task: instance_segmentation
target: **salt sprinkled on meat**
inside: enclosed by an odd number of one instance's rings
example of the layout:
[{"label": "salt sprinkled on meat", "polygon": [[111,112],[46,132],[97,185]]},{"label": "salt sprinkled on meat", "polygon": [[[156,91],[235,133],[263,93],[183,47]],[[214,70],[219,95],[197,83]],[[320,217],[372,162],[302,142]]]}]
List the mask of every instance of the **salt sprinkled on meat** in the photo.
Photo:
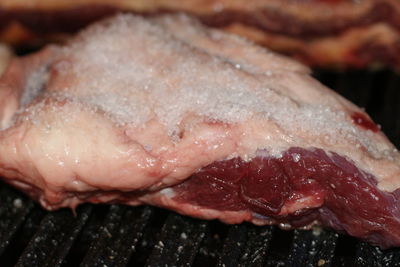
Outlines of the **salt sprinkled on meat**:
[{"label": "salt sprinkled on meat", "polygon": [[[194,113],[207,116],[213,119],[228,122],[236,122],[247,118],[255,112],[263,112],[264,101],[259,95],[258,90],[250,91],[243,88],[256,88],[261,86],[255,79],[251,82],[241,80],[242,73],[237,73],[231,66],[200,51],[193,56],[193,49],[164,31],[158,26],[139,18],[128,16],[120,16],[111,25],[99,26],[90,29],[81,35],[81,40],[64,50],[65,56],[73,58],[76,63],[73,70],[76,74],[85,73],[73,87],[67,89],[89,104],[94,105],[115,116],[120,124],[130,123],[143,124],[155,115],[165,123],[172,131],[186,113]],[[169,77],[165,81],[161,79],[153,80],[154,75]],[[121,51],[131,51],[131,49],[139,53],[121,53]],[[120,36],[124,36],[120,42],[115,42]],[[264,93],[270,91],[265,87]],[[173,66],[167,63],[174,62]],[[152,109],[155,114],[150,114]]]},{"label": "salt sprinkled on meat", "polygon": [[[65,92],[65,97],[76,103],[92,107],[93,111],[102,110],[118,125],[129,125],[140,128],[153,118],[166,124],[169,134],[173,137],[185,116],[194,115],[226,123],[238,123],[254,117],[272,120],[283,129],[291,129],[328,136],[325,142],[338,143],[338,136],[344,136],[355,143],[359,143],[378,157],[393,147],[379,147],[370,140],[368,132],[356,126],[346,113],[333,106],[302,102],[291,95],[293,88],[288,89],[273,75],[266,75],[253,72],[250,67],[237,67],[237,64],[248,66],[250,62],[235,62],[209,53],[182,40],[157,22],[130,15],[121,15],[88,28],[68,45],[61,49],[57,61],[72,61],[71,68],[64,68],[55,78],[71,80],[67,87],[56,90]],[[303,73],[292,73],[293,77]]]},{"label": "salt sprinkled on meat", "polygon": [[24,90],[20,100],[20,103],[21,107],[24,107],[29,103],[36,97],[38,96],[43,89],[44,86],[47,82],[49,77],[49,73],[47,71],[46,66],[44,66],[40,68],[31,73],[30,75],[27,79],[26,85],[26,89]]}]

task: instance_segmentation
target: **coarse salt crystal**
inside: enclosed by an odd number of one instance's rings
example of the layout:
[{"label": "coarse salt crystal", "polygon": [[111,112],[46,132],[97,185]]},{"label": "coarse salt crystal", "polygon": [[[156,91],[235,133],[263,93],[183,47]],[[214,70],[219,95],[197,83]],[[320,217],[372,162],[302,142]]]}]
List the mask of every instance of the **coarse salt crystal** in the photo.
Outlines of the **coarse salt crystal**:
[{"label": "coarse salt crystal", "polygon": [[[224,52],[212,51],[198,45],[190,43],[182,36],[167,27],[168,21],[151,20],[131,15],[120,15],[86,29],[67,45],[59,48],[53,61],[58,74],[52,80],[55,85],[58,79],[69,82],[63,87],[47,93],[47,96],[55,98],[61,102],[65,100],[90,109],[94,112],[102,112],[118,125],[129,125],[142,128],[149,120],[156,119],[165,125],[172,139],[179,143],[179,126],[187,116],[194,115],[211,121],[227,123],[237,123],[252,119],[268,120],[291,133],[306,132],[310,135],[315,133],[324,137],[325,142],[336,144],[343,137],[366,148],[373,154],[381,155],[388,147],[378,147],[371,138],[372,134],[354,125],[349,116],[328,101],[324,104],[318,104],[301,101],[296,96],[295,85],[287,86],[290,81],[309,74],[287,72],[284,79],[279,78],[278,73],[286,68],[284,63],[281,71],[278,64],[269,64],[270,70],[260,72],[256,64],[243,60],[229,52],[230,47]],[[22,100],[22,104],[28,104],[40,92],[42,85],[48,80],[47,68],[43,68],[32,74]],[[274,57],[265,50],[232,36],[216,31],[211,31],[211,37],[217,40],[231,40],[233,44],[248,48],[246,54],[253,60],[257,60],[256,55],[267,57]],[[35,112],[40,112],[42,103],[37,103],[25,109],[33,120]],[[194,27],[182,32],[194,35],[206,30]],[[295,140],[297,135],[281,137],[288,142]],[[61,114],[64,107],[58,107],[57,113]],[[277,56],[271,62],[278,61]],[[69,114],[64,116],[68,120]]]}]

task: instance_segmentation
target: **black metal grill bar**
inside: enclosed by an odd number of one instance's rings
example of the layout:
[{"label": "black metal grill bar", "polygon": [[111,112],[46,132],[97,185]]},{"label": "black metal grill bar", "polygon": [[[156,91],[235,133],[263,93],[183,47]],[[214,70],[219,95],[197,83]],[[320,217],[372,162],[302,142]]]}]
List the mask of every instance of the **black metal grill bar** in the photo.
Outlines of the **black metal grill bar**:
[{"label": "black metal grill bar", "polygon": [[240,258],[239,265],[244,267],[249,266],[264,266],[268,252],[269,247],[272,239],[273,227],[269,226],[264,227],[260,227],[252,225],[247,225],[247,240],[244,251]]},{"label": "black metal grill bar", "polygon": [[160,236],[156,242],[154,247],[145,265],[149,267],[158,266],[169,266],[191,266],[198,252],[200,243],[203,239],[207,229],[207,223],[201,221],[183,217],[183,216],[171,213],[167,218],[162,228]]},{"label": "black metal grill bar", "polygon": [[354,265],[355,266],[370,266],[383,267],[382,263],[383,253],[379,248],[375,247],[372,246],[364,242],[361,242],[357,244],[357,249],[354,260],[355,260]]},{"label": "black metal grill bar", "polygon": [[2,186],[0,189],[0,204],[1,202],[0,211],[0,255],[2,255],[4,251],[9,244],[12,239],[19,228],[33,208],[33,202],[25,197],[23,197],[19,194],[15,193],[6,186]]},{"label": "black metal grill bar", "polygon": [[151,215],[154,213],[153,208],[147,207],[132,207],[112,205],[110,210],[100,230],[100,236],[93,241],[81,265],[89,267],[96,266],[126,266],[132,253],[135,249],[138,242],[141,239],[143,230],[148,222]]},{"label": "black metal grill bar", "polygon": [[383,250],[383,254],[381,257],[381,265],[384,267],[399,267],[400,265],[400,250],[395,248],[384,251]]},{"label": "black metal grill bar", "polygon": [[30,266],[53,267],[61,265],[76,237],[84,225],[90,215],[92,208],[91,206],[84,206],[78,210],[77,217],[72,216],[72,212],[69,210],[61,210],[56,212],[48,213],[42,221],[40,225],[39,229],[30,241],[28,245],[22,254],[16,266]]},{"label": "black metal grill bar", "polygon": [[392,267],[400,266],[400,253],[399,249],[384,250],[384,252],[377,247],[364,242],[359,242],[357,245],[357,250],[355,254],[354,261],[354,266],[358,266],[363,267],[367,266],[388,267]]},{"label": "black metal grill bar", "polygon": [[247,239],[247,232],[246,225],[235,225],[230,227],[228,234],[225,240],[219,260],[218,265],[216,266],[223,267],[234,266],[238,265],[240,259],[243,254],[245,246]]},{"label": "black metal grill bar", "polygon": [[259,227],[252,225],[245,224],[239,225],[231,226],[224,243],[220,257],[218,262],[218,266],[264,266],[267,254],[267,251],[272,239],[272,233],[273,231],[271,226]]},{"label": "black metal grill bar", "polygon": [[315,228],[312,230],[307,231],[301,230],[295,230],[292,244],[292,248],[288,259],[287,266],[331,266],[332,260],[334,256],[338,235],[330,231],[319,229],[321,228]]}]

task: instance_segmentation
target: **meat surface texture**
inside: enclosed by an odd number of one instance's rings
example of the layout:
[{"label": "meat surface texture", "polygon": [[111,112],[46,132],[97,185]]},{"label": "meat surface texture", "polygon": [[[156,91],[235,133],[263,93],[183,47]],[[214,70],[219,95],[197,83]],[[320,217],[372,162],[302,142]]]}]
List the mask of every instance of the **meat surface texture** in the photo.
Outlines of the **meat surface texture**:
[{"label": "meat surface texture", "polygon": [[206,219],[218,219],[227,223],[279,224],[283,228],[302,227],[321,224],[385,247],[400,245],[400,223],[399,198],[400,176],[399,153],[379,129],[362,110],[314,80],[306,67],[235,36],[205,28],[196,21],[183,15],[146,19],[130,15],[120,15],[89,27],[64,46],[50,46],[32,55],[13,59],[0,81],[0,172],[5,181],[21,189],[50,210],[65,207],[75,208],[79,203],[123,203],[131,205],[149,204],[167,208],[188,215]]},{"label": "meat surface texture", "polygon": [[46,38],[57,39],[92,22],[120,11],[129,12],[150,16],[167,13],[184,12],[198,17],[204,24],[242,35],[273,50],[295,57],[312,66],[327,67],[352,67],[361,68],[380,65],[400,69],[400,2],[396,0],[236,0],[170,0],[134,0],[29,0],[2,0],[0,4],[0,22],[2,26],[0,30],[0,39],[17,45],[26,44],[31,42],[35,45]]}]

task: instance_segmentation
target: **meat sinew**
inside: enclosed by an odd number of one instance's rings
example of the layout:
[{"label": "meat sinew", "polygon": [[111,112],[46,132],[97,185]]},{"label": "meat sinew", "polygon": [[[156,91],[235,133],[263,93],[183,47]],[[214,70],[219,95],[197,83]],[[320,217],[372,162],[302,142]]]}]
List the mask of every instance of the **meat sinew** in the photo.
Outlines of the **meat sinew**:
[{"label": "meat sinew", "polygon": [[135,205],[146,203],[168,208],[184,214],[206,219],[218,219],[227,223],[252,222],[256,224],[279,224],[283,227],[303,227],[318,223],[385,247],[400,245],[400,223],[399,198],[400,176],[399,153],[363,111],[311,78],[308,69],[297,63],[269,52],[240,38],[204,28],[186,16],[167,16],[155,19],[146,19],[129,15],[121,15],[87,28],[66,46],[50,46],[37,54],[12,60],[0,83],[1,118],[0,145],[0,172],[7,182],[19,188],[37,200],[46,208],[74,207],[83,202],[117,202]]}]

